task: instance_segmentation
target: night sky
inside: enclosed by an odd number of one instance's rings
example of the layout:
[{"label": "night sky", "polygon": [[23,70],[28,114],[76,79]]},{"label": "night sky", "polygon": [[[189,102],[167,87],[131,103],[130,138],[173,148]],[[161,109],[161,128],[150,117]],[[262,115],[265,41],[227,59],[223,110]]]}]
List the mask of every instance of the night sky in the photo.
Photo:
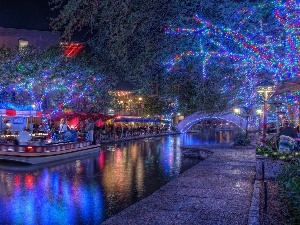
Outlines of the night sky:
[{"label": "night sky", "polygon": [[48,5],[48,0],[0,0],[0,27],[11,28],[25,29],[42,30],[51,30],[49,27],[49,21],[48,19],[51,15],[50,7]]}]

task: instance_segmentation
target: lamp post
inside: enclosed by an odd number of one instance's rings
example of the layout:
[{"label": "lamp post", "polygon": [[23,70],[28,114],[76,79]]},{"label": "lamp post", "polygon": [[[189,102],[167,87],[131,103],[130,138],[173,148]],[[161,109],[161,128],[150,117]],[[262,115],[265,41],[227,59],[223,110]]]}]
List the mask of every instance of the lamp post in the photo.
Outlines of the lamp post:
[{"label": "lamp post", "polygon": [[33,103],[30,108],[30,113],[29,128],[31,133],[33,133],[34,128],[33,127],[33,120],[32,111],[35,110],[35,106],[36,107]]},{"label": "lamp post", "polygon": [[138,98],[139,103],[138,110],[138,116],[142,115],[143,117],[143,112],[142,111],[143,107],[143,103],[142,102],[143,98],[141,97]]},{"label": "lamp post", "polygon": [[129,99],[128,102],[129,111],[129,115],[132,115],[132,99]]},{"label": "lamp post", "polygon": [[277,135],[279,132],[279,122],[280,106],[285,102],[278,100],[272,100],[274,101],[269,101],[268,104],[273,104],[276,108],[276,119],[277,121],[276,120],[277,125],[276,123],[277,129]]},{"label": "lamp post", "polygon": [[263,111],[261,109],[257,109],[256,112],[258,116],[258,133],[260,133],[261,129],[261,116]]},{"label": "lamp post", "polygon": [[[250,106],[242,106],[239,108],[234,108],[234,113],[235,113],[239,115],[244,116],[246,119],[245,137],[248,138],[248,128],[249,118],[252,111],[252,107]],[[242,115],[241,112],[240,108],[242,108],[245,112],[246,113]]]},{"label": "lamp post", "polygon": [[267,146],[266,145],[266,137],[267,119],[267,102],[269,98],[275,91],[274,83],[270,82],[271,81],[264,80],[264,81],[258,84],[257,87],[257,92],[263,96],[264,107],[263,108],[263,137],[262,141],[263,143],[263,147]]},{"label": "lamp post", "polygon": [[245,114],[246,120],[246,134],[245,135],[247,140],[248,136],[248,128],[249,118],[252,111],[252,107],[246,106],[241,107],[245,110],[246,116]]},{"label": "lamp post", "polygon": [[2,129],[3,129],[2,125],[3,121],[2,122],[3,117],[1,113],[0,118],[0,122],[1,126],[0,130],[0,134],[2,134]]},{"label": "lamp post", "polygon": [[234,108],[234,113],[239,114],[240,114],[240,108]]},{"label": "lamp post", "polygon": [[124,115],[123,112],[124,102],[121,100],[122,101],[118,102],[118,114],[120,115]]}]

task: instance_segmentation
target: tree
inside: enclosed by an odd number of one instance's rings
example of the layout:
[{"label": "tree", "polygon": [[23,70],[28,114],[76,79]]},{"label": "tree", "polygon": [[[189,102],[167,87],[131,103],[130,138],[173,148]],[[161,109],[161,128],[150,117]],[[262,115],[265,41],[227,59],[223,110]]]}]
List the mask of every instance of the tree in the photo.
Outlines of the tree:
[{"label": "tree", "polygon": [[[116,79],[120,76],[125,77],[139,86],[146,93],[154,89],[164,99],[177,99],[181,111],[190,112],[196,109],[203,110],[225,110],[234,104],[241,102],[251,104],[257,101],[254,91],[257,83],[264,77],[261,75],[263,70],[269,71],[276,83],[280,80],[297,74],[299,57],[297,39],[298,14],[297,13],[298,5],[297,1],[263,0],[264,1],[252,0],[241,1],[235,0],[197,0],[193,1],[183,0],[158,0],[154,1],[140,0],[118,1],[104,0],[100,1],[88,0],[55,0],[51,3],[62,10],[58,17],[52,20],[52,28],[57,29],[63,29],[64,36],[69,38],[74,31],[89,26],[92,38],[90,43],[100,61],[99,65],[104,73]],[[198,57],[198,63],[193,61],[189,57]],[[197,68],[190,72],[189,66]],[[166,73],[165,67],[170,74]]]},{"label": "tree", "polygon": [[[243,1],[242,4],[229,1],[223,1],[222,4],[215,4],[216,2],[207,3],[205,10],[202,10],[201,14],[194,15],[193,19],[198,22],[198,26],[191,28],[188,26],[183,28],[179,27],[170,27],[166,28],[166,32],[174,38],[180,38],[184,37],[189,40],[193,39],[198,41],[198,49],[191,45],[181,52],[175,55],[167,64],[169,71],[175,70],[184,61],[188,61],[188,57],[197,57],[202,63],[203,76],[208,77],[213,74],[209,71],[209,67],[217,62],[220,65],[217,60],[224,59],[231,59],[231,63],[221,63],[222,67],[234,69],[234,76],[242,79],[243,84],[238,92],[229,103],[233,102],[236,103],[241,102],[245,105],[257,105],[261,103],[256,92],[256,85],[266,78],[277,84],[284,79],[290,78],[298,76],[300,69],[298,63],[300,58],[298,38],[299,34],[298,30],[299,26],[299,14],[298,10],[300,6],[299,2],[294,0],[290,1],[279,1]],[[285,101],[292,102],[298,99],[296,94],[291,98],[282,96],[278,97]],[[217,10],[210,11],[213,5]],[[216,12],[222,13],[218,16]],[[230,92],[231,89],[224,90]]]},{"label": "tree", "polygon": [[166,102],[162,100],[159,96],[143,96],[143,103],[142,116],[146,117],[148,116],[153,117],[163,115],[165,111],[167,106]]},{"label": "tree", "polygon": [[[29,107],[33,104],[40,110],[50,108],[75,107],[74,103],[80,98],[85,98],[86,102],[89,106],[88,111],[105,111],[109,105],[110,99],[108,92],[111,88],[111,83],[108,77],[104,75],[100,72],[96,62],[88,54],[84,52],[73,58],[66,59],[62,54],[59,46],[54,46],[42,51],[30,47],[10,54],[7,58],[3,58],[1,69],[5,75],[4,79],[0,80],[3,91],[14,91],[16,95],[14,100],[18,100],[16,103],[24,108]],[[87,110],[86,106],[84,109]]]},{"label": "tree", "polygon": [[180,67],[174,68],[173,71],[164,77],[164,82],[168,83],[168,87],[163,94],[166,99],[176,99],[178,102],[178,108],[176,113],[180,112],[182,114],[188,115],[196,111],[203,113],[216,113],[229,110],[232,106],[234,98],[242,84],[242,80],[240,77],[234,76],[234,70],[227,68],[219,67],[218,64],[211,65],[208,69],[209,76],[205,77],[199,76],[199,70],[201,70],[198,64],[189,64],[194,60],[189,60],[188,63],[184,64]]},{"label": "tree", "polygon": [[59,0],[53,0],[51,3],[54,10],[59,9],[59,15],[51,21],[52,28],[58,30],[62,30],[62,36],[68,40],[75,31],[87,29],[87,35],[91,37],[89,43],[92,49],[97,55],[101,69],[106,74],[113,78],[125,77],[148,93],[152,91],[149,85],[154,82],[159,82],[159,77],[164,71],[164,66],[162,63],[172,51],[177,43],[166,42],[164,28],[180,18],[194,13],[189,9],[197,7],[189,1],[180,0],[157,0],[153,1],[143,0],[132,0],[128,1],[118,0],[103,0],[99,1],[91,0],[71,0],[67,1]]}]

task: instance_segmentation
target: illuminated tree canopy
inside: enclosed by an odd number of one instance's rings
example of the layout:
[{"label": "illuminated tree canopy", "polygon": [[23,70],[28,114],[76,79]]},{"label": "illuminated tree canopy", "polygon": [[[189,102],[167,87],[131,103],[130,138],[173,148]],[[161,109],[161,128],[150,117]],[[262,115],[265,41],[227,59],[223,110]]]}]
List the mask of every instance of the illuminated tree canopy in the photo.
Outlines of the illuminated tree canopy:
[{"label": "illuminated tree canopy", "polygon": [[243,79],[243,85],[238,94],[233,100],[238,102],[242,101],[247,105],[253,105],[257,103],[256,85],[264,79],[268,79],[276,84],[285,79],[299,76],[299,13],[300,5],[294,0],[287,1],[270,1],[262,3],[249,5],[242,5],[233,12],[229,5],[223,4],[224,12],[230,12],[231,16],[220,25],[212,22],[197,14],[193,16],[193,20],[197,21],[199,25],[193,28],[187,27],[182,28],[178,27],[170,27],[166,28],[166,33],[170,35],[182,36],[199,40],[197,47],[192,46],[177,55],[165,64],[170,72],[174,70],[190,57],[198,57],[203,66],[203,77],[209,76],[206,69],[224,57],[232,62],[223,66],[231,66],[235,71],[232,75]]},{"label": "illuminated tree canopy", "polygon": [[97,62],[94,61],[84,52],[73,58],[66,59],[61,53],[61,49],[58,47],[52,47],[44,51],[40,51],[31,47],[18,51],[3,49],[1,57],[2,61],[0,71],[3,75],[0,81],[1,87],[1,95],[6,97],[1,100],[1,107],[23,108],[27,108],[34,104],[38,110],[53,109],[67,107],[75,108],[79,98],[85,98],[85,104],[84,109],[88,111],[104,111],[108,106],[110,101],[110,97],[107,93],[111,88],[111,83],[108,77],[102,74],[97,66]]},{"label": "illuminated tree canopy", "polygon": [[[98,64],[102,72],[113,78],[122,77],[134,82],[145,91],[160,90],[156,94],[165,99],[177,100],[182,111],[189,112],[208,109],[213,111],[224,110],[235,104],[253,105],[257,102],[256,85],[264,79],[269,79],[277,83],[286,78],[298,76],[299,72],[299,31],[299,3],[295,0],[247,0],[243,1],[233,0],[196,0],[192,1],[184,0],[158,0],[154,1],[140,0],[119,1],[105,0],[52,0],[52,8],[61,10],[57,18],[52,19],[51,26],[55,29],[62,29],[64,38],[70,38],[75,31],[88,28],[91,46],[98,58]],[[295,94],[286,100],[293,101]]]}]

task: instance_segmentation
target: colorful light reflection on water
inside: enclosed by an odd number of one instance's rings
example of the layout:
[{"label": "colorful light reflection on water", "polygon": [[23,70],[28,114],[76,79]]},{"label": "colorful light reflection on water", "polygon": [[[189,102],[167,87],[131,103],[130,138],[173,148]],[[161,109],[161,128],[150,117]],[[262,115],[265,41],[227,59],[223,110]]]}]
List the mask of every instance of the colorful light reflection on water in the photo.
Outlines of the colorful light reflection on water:
[{"label": "colorful light reflection on water", "polygon": [[181,154],[180,146],[186,137],[189,143],[197,144],[199,139],[185,135],[177,136],[158,137],[125,142],[103,146],[99,154],[89,158],[77,159],[62,164],[40,168],[25,167],[24,169],[1,162],[0,167],[0,218],[1,224],[17,224],[32,225],[41,224],[45,225],[62,224],[99,224],[107,218],[112,216],[134,203],[151,194],[160,187],[181,173],[199,162],[199,160],[183,158]]}]

